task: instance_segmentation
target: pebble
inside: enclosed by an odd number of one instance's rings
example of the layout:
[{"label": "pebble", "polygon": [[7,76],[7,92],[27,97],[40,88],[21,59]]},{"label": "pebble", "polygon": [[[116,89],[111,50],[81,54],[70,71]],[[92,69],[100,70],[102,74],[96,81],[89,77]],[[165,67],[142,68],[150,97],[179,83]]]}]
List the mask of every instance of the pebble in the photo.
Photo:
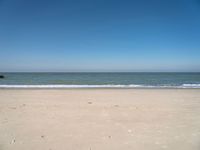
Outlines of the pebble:
[{"label": "pebble", "polygon": [[15,139],[14,138],[11,142],[11,144],[14,144],[15,143]]}]

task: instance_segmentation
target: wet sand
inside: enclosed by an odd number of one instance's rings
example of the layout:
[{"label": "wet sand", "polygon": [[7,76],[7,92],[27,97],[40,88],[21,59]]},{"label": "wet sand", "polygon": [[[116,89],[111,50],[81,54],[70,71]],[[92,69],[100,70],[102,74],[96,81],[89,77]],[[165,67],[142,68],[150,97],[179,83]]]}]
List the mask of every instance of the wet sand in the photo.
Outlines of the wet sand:
[{"label": "wet sand", "polygon": [[0,89],[0,150],[159,150],[163,149],[172,150],[200,150],[200,89],[84,89],[50,90],[28,90]]}]

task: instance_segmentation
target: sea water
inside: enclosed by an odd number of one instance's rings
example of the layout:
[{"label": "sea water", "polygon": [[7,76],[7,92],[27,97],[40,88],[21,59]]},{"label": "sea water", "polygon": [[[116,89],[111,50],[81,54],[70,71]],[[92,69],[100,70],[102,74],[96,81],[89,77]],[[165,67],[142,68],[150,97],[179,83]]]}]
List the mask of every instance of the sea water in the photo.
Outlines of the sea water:
[{"label": "sea water", "polygon": [[0,80],[0,88],[200,88],[200,73],[150,73],[146,72],[138,73],[140,72],[135,73],[131,72],[131,73],[125,72],[127,73],[115,73],[117,72],[109,73],[89,73],[83,72],[85,73],[0,73],[6,77]]}]

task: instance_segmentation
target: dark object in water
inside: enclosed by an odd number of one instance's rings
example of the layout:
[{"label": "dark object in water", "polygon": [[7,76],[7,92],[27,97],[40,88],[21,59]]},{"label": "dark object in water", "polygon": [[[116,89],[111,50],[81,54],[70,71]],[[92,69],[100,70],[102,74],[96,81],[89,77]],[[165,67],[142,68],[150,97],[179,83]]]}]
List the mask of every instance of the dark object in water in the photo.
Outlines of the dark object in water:
[{"label": "dark object in water", "polygon": [[1,75],[0,74],[0,78],[5,78],[5,76]]}]

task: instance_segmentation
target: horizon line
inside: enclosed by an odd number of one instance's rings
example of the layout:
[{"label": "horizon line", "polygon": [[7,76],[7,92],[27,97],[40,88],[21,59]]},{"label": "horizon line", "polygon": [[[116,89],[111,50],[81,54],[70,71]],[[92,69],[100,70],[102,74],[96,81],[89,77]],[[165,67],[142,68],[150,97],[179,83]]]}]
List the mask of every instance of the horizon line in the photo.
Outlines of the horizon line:
[{"label": "horizon line", "polygon": [[11,71],[1,72],[0,70],[0,73],[200,73],[200,71]]}]

